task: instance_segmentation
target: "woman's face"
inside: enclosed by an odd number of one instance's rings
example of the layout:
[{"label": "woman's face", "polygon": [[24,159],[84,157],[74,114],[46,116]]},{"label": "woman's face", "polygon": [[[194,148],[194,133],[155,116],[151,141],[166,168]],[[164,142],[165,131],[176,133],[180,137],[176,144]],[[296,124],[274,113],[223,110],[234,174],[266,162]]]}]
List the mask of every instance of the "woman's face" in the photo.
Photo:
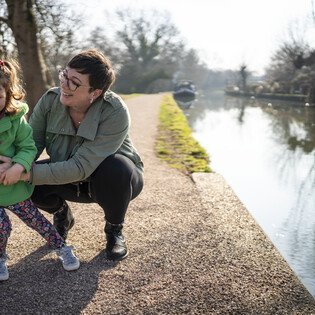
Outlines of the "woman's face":
[{"label": "woman's face", "polygon": [[84,107],[88,108],[91,103],[91,99],[93,99],[94,91],[90,92],[89,79],[89,74],[82,74],[71,68],[67,68],[62,71],[59,74],[61,93],[60,101],[64,106],[73,107]]},{"label": "woman's face", "polygon": [[4,108],[6,103],[6,93],[5,88],[4,86],[0,84],[0,110],[1,112]]}]

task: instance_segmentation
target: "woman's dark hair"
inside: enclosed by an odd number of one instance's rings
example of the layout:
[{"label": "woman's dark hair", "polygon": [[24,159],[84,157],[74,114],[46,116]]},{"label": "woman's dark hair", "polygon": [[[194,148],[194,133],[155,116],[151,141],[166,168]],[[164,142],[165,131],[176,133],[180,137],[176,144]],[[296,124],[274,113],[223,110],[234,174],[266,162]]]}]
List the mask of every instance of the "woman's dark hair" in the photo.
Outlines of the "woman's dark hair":
[{"label": "woman's dark hair", "polygon": [[89,85],[94,89],[101,89],[102,91],[101,96],[105,93],[115,81],[115,73],[113,69],[112,65],[109,59],[101,52],[95,49],[91,49],[82,52],[73,57],[69,62],[67,66],[74,69],[82,74],[89,74]]}]

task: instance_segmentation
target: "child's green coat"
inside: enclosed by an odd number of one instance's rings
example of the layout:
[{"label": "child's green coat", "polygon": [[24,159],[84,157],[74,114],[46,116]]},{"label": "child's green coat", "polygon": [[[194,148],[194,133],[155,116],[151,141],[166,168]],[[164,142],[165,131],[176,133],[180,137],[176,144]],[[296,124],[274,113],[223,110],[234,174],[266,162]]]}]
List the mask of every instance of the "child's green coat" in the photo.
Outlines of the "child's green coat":
[{"label": "child's green coat", "polygon": [[[36,155],[37,151],[32,135],[32,129],[26,120],[25,115],[28,111],[28,106],[24,103],[20,103],[20,109],[17,114],[3,117],[0,121],[0,155],[10,157],[14,163],[18,163],[24,166],[25,170],[29,171]],[[33,191],[34,187],[28,183],[21,181],[13,185],[7,186],[0,184],[0,206],[8,206],[25,200],[30,197]]]}]

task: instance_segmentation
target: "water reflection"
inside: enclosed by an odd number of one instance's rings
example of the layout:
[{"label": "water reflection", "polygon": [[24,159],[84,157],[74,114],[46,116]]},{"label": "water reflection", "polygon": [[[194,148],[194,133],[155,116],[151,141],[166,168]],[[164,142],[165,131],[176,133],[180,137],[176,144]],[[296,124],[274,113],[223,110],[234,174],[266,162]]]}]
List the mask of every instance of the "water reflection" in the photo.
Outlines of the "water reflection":
[{"label": "water reflection", "polygon": [[221,92],[216,92],[204,97],[200,97],[193,107],[187,110],[188,119],[196,137],[201,144],[210,154],[213,169],[223,175],[227,181],[288,262],[292,268],[312,294],[315,295],[315,193],[315,108],[307,107],[292,102],[256,100],[243,98],[227,97]]},{"label": "water reflection", "polygon": [[193,105],[196,101],[195,93],[194,95],[190,95],[178,96],[174,97],[174,99],[178,105],[181,109],[186,110],[193,106]]}]

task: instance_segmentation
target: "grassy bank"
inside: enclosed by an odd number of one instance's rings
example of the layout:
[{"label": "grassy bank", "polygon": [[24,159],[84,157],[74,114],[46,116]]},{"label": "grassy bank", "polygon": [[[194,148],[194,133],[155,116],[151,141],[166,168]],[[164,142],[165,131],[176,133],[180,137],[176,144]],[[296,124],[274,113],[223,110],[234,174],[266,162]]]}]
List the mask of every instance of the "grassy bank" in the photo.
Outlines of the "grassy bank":
[{"label": "grassy bank", "polygon": [[157,155],[171,166],[187,174],[190,174],[194,172],[211,172],[209,165],[209,157],[206,152],[197,141],[193,138],[191,129],[183,112],[177,105],[172,96],[168,95],[163,100],[160,110],[160,116],[159,114],[160,121],[157,140],[156,143],[156,149]]}]

